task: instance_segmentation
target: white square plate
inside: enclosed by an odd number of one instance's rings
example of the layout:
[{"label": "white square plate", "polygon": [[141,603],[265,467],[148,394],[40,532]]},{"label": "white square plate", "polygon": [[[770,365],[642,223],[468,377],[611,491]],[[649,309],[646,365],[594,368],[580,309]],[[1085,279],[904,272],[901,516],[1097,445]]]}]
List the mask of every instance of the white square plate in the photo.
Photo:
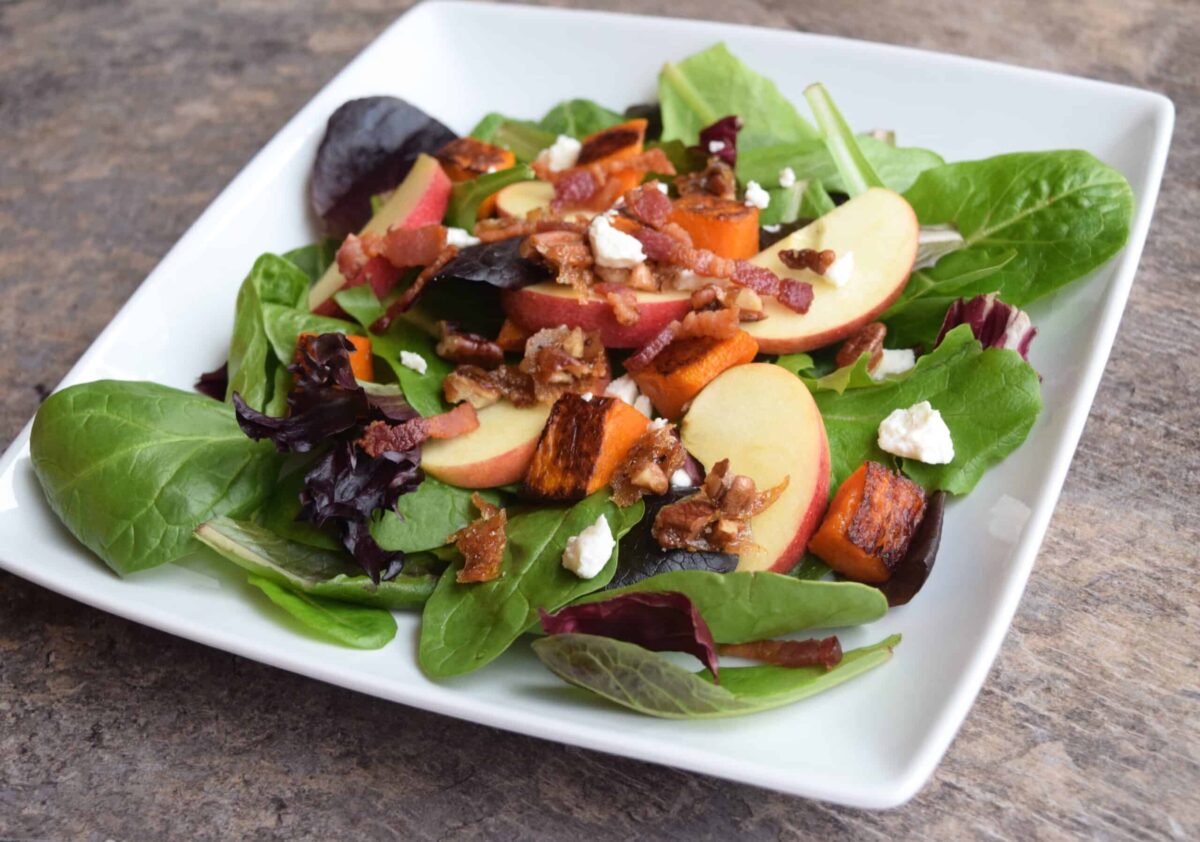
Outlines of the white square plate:
[{"label": "white square plate", "polygon": [[[0,562],[8,571],[103,610],[240,655],[373,695],[522,733],[716,775],[809,797],[874,808],[898,805],[917,793],[952,740],[993,661],[1027,580],[1103,371],[1147,233],[1173,125],[1173,106],[1161,95],[1092,81],[902,48],[794,33],[693,21],[450,2],[421,5],[401,18],[319,93],[248,165],[180,240],[60,385],[104,378],[145,379],[189,389],[196,375],[225,359],[236,289],[259,252],[286,250],[314,239],[304,190],[308,171],[328,115],[346,99],[382,93],[404,96],[463,133],[488,110],[533,117],[563,98],[588,97],[614,108],[653,98],[658,67],[722,40],[797,103],[809,81],[824,81],[853,126],[894,128],[903,144],[934,148],[951,161],[1031,149],[1085,148],[1126,174],[1138,202],[1129,245],[1110,265],[1032,308],[1039,330],[1032,361],[1044,377],[1045,410],[1025,445],[950,509],[936,573],[919,598],[874,624],[844,634],[848,649],[899,631],[905,640],[886,666],[801,704],[745,718],[699,722],[658,721],[581,698],[542,668],[522,644],[493,666],[461,679],[434,684],[423,677],[415,662],[416,614],[401,615],[398,639],[381,651],[359,652],[317,642],[283,627],[231,576],[195,560],[120,579],[74,541],[45,505],[29,463],[28,425],[0,461]],[[495,44],[506,44],[504,68],[495,67]]]}]

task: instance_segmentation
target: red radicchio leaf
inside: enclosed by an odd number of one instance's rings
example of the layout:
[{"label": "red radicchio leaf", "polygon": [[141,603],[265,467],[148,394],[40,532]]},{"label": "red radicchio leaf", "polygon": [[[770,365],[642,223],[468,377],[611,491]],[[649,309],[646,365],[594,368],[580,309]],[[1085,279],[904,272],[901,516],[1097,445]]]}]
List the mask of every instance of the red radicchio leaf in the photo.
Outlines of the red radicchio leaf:
[{"label": "red radicchio leaf", "polygon": [[716,648],[710,630],[695,606],[685,594],[677,592],[648,592],[623,594],[604,601],[566,607],[553,614],[539,609],[543,629],[548,634],[580,633],[607,637],[632,643],[653,651],[677,651],[694,655],[709,669],[716,682],[719,668]]},{"label": "red radicchio leaf", "polygon": [[893,570],[890,579],[879,587],[887,598],[890,607],[906,604],[919,592],[932,570],[940,544],[946,495],[944,491],[939,491],[929,496],[923,517],[912,538],[905,554]]},{"label": "red radicchio leaf", "polygon": [[[742,126],[742,122],[738,116],[732,115],[720,119],[700,131],[698,148],[705,156],[714,155],[722,160],[730,166],[736,166],[737,148],[737,134]],[[717,148],[713,148],[714,144],[720,144]]]},{"label": "red radicchio leaf", "polygon": [[1028,349],[1037,332],[1029,317],[1024,311],[1001,301],[994,292],[969,299],[959,299],[950,305],[935,343],[935,348],[950,330],[961,324],[969,325],[974,335],[984,348],[1008,348],[1016,351],[1028,362]]},{"label": "red radicchio leaf", "polygon": [[720,653],[724,655],[736,656],[784,667],[793,668],[816,666],[829,670],[841,663],[843,655],[839,640],[835,635],[824,639],[794,640],[762,640],[736,644],[728,644],[720,646]]},{"label": "red radicchio leaf", "polygon": [[210,372],[202,373],[194,385],[195,390],[204,395],[219,401],[224,401],[228,390],[228,363],[224,363],[218,368]]}]

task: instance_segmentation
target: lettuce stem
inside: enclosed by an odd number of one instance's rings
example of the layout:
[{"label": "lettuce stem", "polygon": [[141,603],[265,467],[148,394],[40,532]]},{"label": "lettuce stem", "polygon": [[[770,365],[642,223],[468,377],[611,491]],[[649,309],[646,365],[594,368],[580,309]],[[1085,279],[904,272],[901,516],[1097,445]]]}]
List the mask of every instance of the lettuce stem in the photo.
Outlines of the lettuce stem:
[{"label": "lettuce stem", "polygon": [[850,129],[823,85],[816,83],[805,89],[805,96],[813,112],[828,150],[850,195],[854,197],[872,187],[884,187],[883,183],[861,150],[853,133]]}]

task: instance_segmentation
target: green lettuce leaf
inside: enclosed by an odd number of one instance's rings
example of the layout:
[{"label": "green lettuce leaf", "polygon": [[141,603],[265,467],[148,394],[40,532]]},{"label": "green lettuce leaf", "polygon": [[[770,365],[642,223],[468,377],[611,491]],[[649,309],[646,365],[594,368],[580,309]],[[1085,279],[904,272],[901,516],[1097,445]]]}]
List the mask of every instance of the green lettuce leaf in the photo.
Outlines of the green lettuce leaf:
[{"label": "green lettuce leaf", "polygon": [[455,184],[452,190],[446,216],[446,225],[472,231],[475,225],[479,206],[485,199],[504,187],[517,182],[535,180],[536,174],[527,166],[519,165]]},{"label": "green lettuce leaf", "polygon": [[641,713],[669,719],[707,719],[749,714],[791,704],[842,683],[887,661],[901,638],[896,634],[874,645],[846,652],[841,662],[830,671],[820,667],[787,668],[775,666],[729,667],[720,669],[720,685],[713,684],[708,672],[694,673],[676,665],[665,656],[632,644],[609,638],[582,634],[563,634],[544,637],[533,643],[534,652],[547,668],[567,682]]},{"label": "green lettuce leaf", "polygon": [[588,135],[624,122],[623,116],[592,101],[584,99],[572,99],[558,104],[543,117],[537,126],[543,131],[556,137],[561,134],[580,139]]},{"label": "green lettuce leaf", "polygon": [[383,549],[410,552],[430,550],[444,545],[450,535],[470,523],[478,514],[471,500],[473,493],[478,493],[486,500],[498,506],[501,502],[500,494],[490,489],[475,492],[443,483],[427,475],[416,490],[400,497],[395,511],[386,511],[369,526],[371,534]]},{"label": "green lettuce leaf", "polygon": [[362,649],[377,649],[383,647],[394,638],[397,628],[395,620],[391,613],[384,609],[355,605],[296,592],[269,579],[254,575],[247,575],[248,583],[259,589],[270,601],[289,615],[302,626],[319,636],[346,646]]},{"label": "green lettuce leaf", "polygon": [[1014,350],[981,348],[967,325],[953,329],[934,351],[919,358],[914,369],[901,377],[887,379],[870,388],[849,389],[842,393],[824,389],[813,394],[824,421],[831,454],[832,488],[836,488],[867,459],[889,464],[896,460],[876,445],[878,425],[893,410],[909,407],[926,399],[941,413],[951,433],[956,458],[947,465],[931,465],[908,459],[899,460],[904,473],[931,491],[941,489],[957,495],[968,493],[987,469],[1003,460],[1025,440],[1042,406],[1037,373]]},{"label": "green lettuce leaf", "polygon": [[736,114],[742,118],[743,127],[738,136],[738,152],[777,144],[818,138],[816,130],[801,116],[792,103],[781,94],[773,82],[752,70],[731,53],[724,44],[718,44],[683,60],[665,64],[659,76],[659,95],[663,124],[662,141],[679,139],[690,145],[697,144],[700,130],[723,117]]},{"label": "green lettuce leaf", "polygon": [[252,442],[239,428],[231,406],[201,395],[147,382],[98,381],[69,387],[48,397],[35,417],[30,440],[32,466],[53,511],[79,540],[121,575],[166,564],[197,548],[191,530],[217,515],[242,516],[257,508],[272,488],[283,459],[268,442]]},{"label": "green lettuce leaf", "polygon": [[433,591],[437,577],[432,575],[400,575],[376,584],[365,576],[344,550],[329,551],[288,540],[261,526],[220,516],[206,522],[195,530],[196,538],[224,558],[253,575],[294,591],[322,598],[388,609],[399,609],[423,604]]},{"label": "green lettuce leaf", "polygon": [[442,576],[423,613],[419,649],[419,663],[427,675],[438,678],[467,673],[494,660],[538,620],[538,608],[552,611],[585,594],[602,588],[611,580],[616,566],[616,547],[603,571],[592,579],[580,579],[560,564],[567,541],[604,515],[617,540],[636,524],[645,509],[641,502],[621,510],[608,497],[607,491],[600,491],[573,506],[537,509],[509,518],[501,577],[490,582],[458,584],[456,574],[463,564],[459,559]]},{"label": "green lettuce leaf", "polygon": [[[828,191],[847,193],[848,188],[825,144],[820,138],[739,151],[736,167],[737,178],[743,183],[753,180],[768,188],[778,185],[778,177],[781,169],[790,166],[798,180],[819,181]],[[943,159],[932,151],[915,147],[896,147],[866,135],[857,135],[856,141],[864,156],[885,186],[901,194],[909,189],[923,171],[944,165]]]}]

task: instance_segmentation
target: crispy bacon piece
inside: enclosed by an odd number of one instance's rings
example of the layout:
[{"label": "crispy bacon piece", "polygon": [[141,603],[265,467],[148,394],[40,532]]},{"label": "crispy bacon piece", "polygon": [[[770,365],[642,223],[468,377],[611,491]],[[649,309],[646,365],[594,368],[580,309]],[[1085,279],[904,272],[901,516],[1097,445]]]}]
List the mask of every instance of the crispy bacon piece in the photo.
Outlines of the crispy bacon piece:
[{"label": "crispy bacon piece", "polygon": [[611,378],[611,368],[598,332],[584,332],[581,328],[559,327],[541,329],[527,340],[525,355],[518,367],[519,371],[532,378],[534,394],[538,402],[552,402],[566,392],[589,392],[602,393]]},{"label": "crispy bacon piece", "polygon": [[686,452],[680,440],[668,425],[657,429],[649,428],[634,445],[611,481],[614,502],[621,507],[631,505],[647,494],[658,495],[666,493],[670,486],[670,476],[686,462]]},{"label": "crispy bacon piece", "polygon": [[812,303],[814,295],[812,285],[806,282],[786,278],[779,281],[779,287],[776,297],[779,302],[795,312],[802,314],[807,313]]},{"label": "crispy bacon piece", "polygon": [[346,236],[336,254],[336,264],[341,275],[346,279],[355,278],[363,269],[371,258],[367,253],[363,239],[352,233]]},{"label": "crispy bacon piece", "polygon": [[438,321],[438,329],[441,337],[435,349],[438,356],[455,363],[473,365],[486,369],[493,369],[503,364],[504,355],[500,345],[479,335],[459,329],[456,325],[447,321]]},{"label": "crispy bacon piece", "polygon": [[608,158],[568,169],[560,173],[544,173],[555,184],[555,198],[551,207],[555,210],[571,207],[601,209],[608,207],[631,186],[635,186],[643,173],[675,174],[674,167],[661,149],[655,148],[630,157],[618,158]]},{"label": "crispy bacon piece", "polygon": [[552,207],[556,208],[578,206],[582,206],[588,203],[600,187],[600,183],[590,170],[576,168],[567,171],[561,176],[554,180],[555,193]]},{"label": "crispy bacon piece", "polygon": [[419,417],[395,424],[384,421],[373,421],[366,428],[357,443],[371,458],[376,458],[386,452],[404,452],[411,451],[427,439],[448,439],[471,432],[480,425],[473,405],[464,403],[447,412],[428,417]]},{"label": "crispy bacon piece", "polygon": [[751,289],[761,295],[776,296],[780,288],[780,279],[770,270],[744,260],[740,260],[735,263],[734,269],[729,277],[734,283]]},{"label": "crispy bacon piece", "polygon": [[635,374],[643,370],[665,349],[674,341],[689,338],[706,338],[727,339],[739,331],[739,311],[735,308],[689,312],[682,321],[673,321],[669,323],[641,349],[626,359],[624,366],[629,373]]},{"label": "crispy bacon piece", "polygon": [[651,181],[628,191],[624,195],[625,204],[622,212],[638,222],[655,229],[659,229],[665,224],[672,210],[672,201],[658,188],[659,182]]},{"label": "crispy bacon piece", "polygon": [[393,227],[384,235],[376,253],[384,255],[395,267],[404,268],[428,265],[438,257],[447,246],[447,229],[438,223],[414,228],[405,228]]},{"label": "crispy bacon piece", "polygon": [[594,289],[604,295],[605,299],[611,308],[617,322],[622,325],[635,325],[640,319],[640,312],[635,290],[627,285],[608,283],[595,284]]},{"label": "crispy bacon piece", "polygon": [[676,338],[682,324],[678,321],[671,321],[660,332],[638,351],[626,359],[624,366],[628,372],[635,374],[643,369]]},{"label": "crispy bacon piece", "polygon": [[575,231],[583,234],[587,228],[587,222],[574,219],[565,219],[558,215],[542,213],[535,217],[531,214],[525,218],[505,217],[480,220],[474,228],[474,235],[486,243],[517,237],[526,237],[539,232],[550,231]]},{"label": "crispy bacon piece", "polygon": [[491,581],[500,576],[504,553],[507,541],[506,530],[507,520],[506,511],[486,501],[477,493],[472,493],[472,502],[479,511],[479,517],[447,538],[447,543],[453,543],[464,558],[464,566],[456,573],[456,581],[461,584]]},{"label": "crispy bacon piece", "polygon": [[720,655],[735,656],[790,668],[817,666],[830,670],[841,662],[843,655],[839,640],[835,635],[824,639],[794,640],[762,640],[736,644],[724,644],[719,647]]},{"label": "crispy bacon piece", "polygon": [[881,322],[871,322],[862,327],[848,338],[839,349],[835,358],[835,365],[840,368],[855,363],[863,353],[870,353],[868,368],[872,368],[877,365],[883,356],[883,344],[887,330],[885,325]]},{"label": "crispy bacon piece", "polygon": [[534,232],[522,242],[519,249],[520,256],[543,264],[554,273],[556,282],[574,288],[581,297],[586,296],[589,288],[595,281],[593,270],[594,258],[592,250],[583,233],[569,230]]},{"label": "crispy bacon piece", "polygon": [[779,485],[760,493],[751,477],[729,474],[729,459],[714,464],[697,493],[660,509],[652,527],[652,533],[662,549],[685,549],[693,551],[739,552],[754,543],[749,519],[771,506],[788,485],[789,478],[785,478]]},{"label": "crispy bacon piece", "polygon": [[832,249],[818,250],[806,248],[781,250],[778,254],[780,261],[787,267],[793,269],[808,269],[814,273],[823,275],[836,260],[836,254]]},{"label": "crispy bacon piece", "polygon": [[458,251],[457,247],[450,245],[444,247],[442,251],[420,272],[413,282],[393,304],[389,306],[385,314],[377,319],[371,326],[371,330],[377,333],[382,333],[386,331],[392,322],[399,314],[407,311],[419,298],[430,281],[441,271],[443,267],[457,256]]},{"label": "crispy bacon piece", "polygon": [[[781,281],[772,271],[744,260],[733,260],[719,256],[705,249],[699,249],[685,243],[675,230],[676,226],[669,224],[660,231],[641,225],[631,233],[643,244],[643,251],[650,260],[683,268],[703,277],[729,279],[735,284],[749,288],[761,295],[777,296],[781,290]],[[807,307],[803,300],[805,294],[801,286],[790,288],[787,294],[795,305]]]},{"label": "crispy bacon piece", "polygon": [[702,171],[681,176],[674,181],[677,192],[682,196],[701,193],[728,199],[736,199],[737,180],[732,167],[718,157],[714,156],[709,158],[707,167]]},{"label": "crispy bacon piece", "polygon": [[394,266],[384,257],[379,256],[368,259],[356,276],[344,276],[350,278],[344,287],[349,288],[362,285],[369,285],[378,298],[382,298],[388,294],[399,281],[402,275],[402,270]]}]

